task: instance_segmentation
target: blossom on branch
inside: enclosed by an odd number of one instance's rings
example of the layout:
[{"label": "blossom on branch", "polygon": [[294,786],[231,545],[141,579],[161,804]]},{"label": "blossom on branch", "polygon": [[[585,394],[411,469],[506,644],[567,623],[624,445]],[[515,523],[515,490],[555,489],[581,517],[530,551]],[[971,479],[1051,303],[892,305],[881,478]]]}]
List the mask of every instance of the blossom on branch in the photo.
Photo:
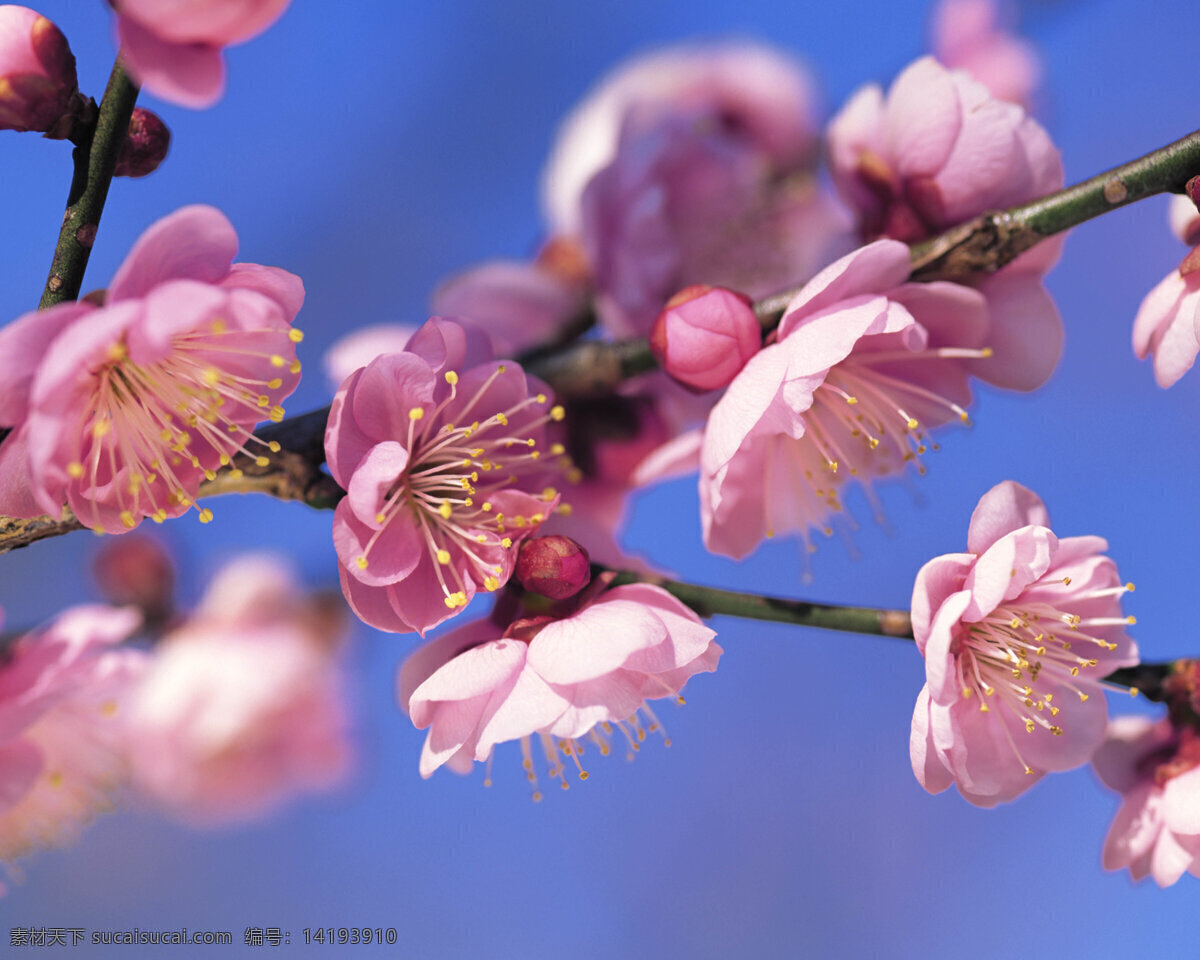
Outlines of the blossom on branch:
[{"label": "blossom on branch", "polygon": [[1030,43],[1004,29],[1001,6],[998,0],[941,0],[935,6],[932,18],[932,42],[934,54],[938,61],[953,69],[962,69],[987,87],[994,97],[1029,108],[1043,71],[1040,59]]},{"label": "blossom on branch", "polygon": [[193,0],[114,0],[113,5],[117,13],[116,32],[121,45],[121,56],[136,81],[149,92],[165,100],[191,108],[205,108],[213,105],[223,94],[225,85],[224,47],[244,42],[265,30],[282,15],[291,0]]},{"label": "blossom on branch", "polygon": [[399,701],[419,729],[429,728],[420,763],[421,776],[428,777],[444,763],[459,772],[468,772],[474,761],[488,761],[496,744],[519,739],[526,775],[540,800],[531,748],[536,744],[543,751],[550,777],[567,786],[560,753],[575,762],[582,780],[588,776],[580,761],[586,740],[607,756],[613,729],[619,729],[633,751],[646,734],[638,713],[645,717],[651,733],[662,729],[646,700],[675,696],[693,674],[714,671],[722,650],[713,640],[715,634],[689,609],[660,587],[637,584],[613,588],[566,616],[517,620],[505,630],[487,621],[477,621],[449,633],[420,649],[404,664],[399,677]]},{"label": "blossom on branch", "polygon": [[480,330],[434,317],[414,335],[402,353],[383,355],[349,376],[335,395],[324,441],[330,472],[347,493],[335,512],[334,533],[343,590],[352,608],[366,623],[384,630],[421,633],[462,610],[478,590],[496,591],[511,575],[520,541],[534,532],[559,504],[557,462],[564,448],[546,443],[546,423],[564,418],[563,408],[555,405],[548,388],[510,361],[493,361],[490,341]]},{"label": "blossom on branch", "polygon": [[1135,881],[1151,874],[1160,887],[1172,886],[1186,871],[1200,878],[1200,733],[1192,727],[1176,727],[1167,718],[1156,723],[1147,718],[1128,716],[1115,719],[1109,724],[1108,737],[1093,757],[1093,767],[1103,782],[1123,795],[1122,804],[1108,834],[1103,851],[1103,866],[1110,870],[1128,868]]},{"label": "blossom on branch", "polygon": [[916,701],[909,748],[914,774],[928,792],[939,793],[953,783],[968,801],[984,808],[1016,798],[1047,772],[1067,770],[1089,761],[1103,740],[1108,719],[1101,680],[1113,670],[1138,663],[1137,647],[1124,628],[1134,620],[1121,614],[1121,598],[1133,586],[1120,581],[1104,540],[1094,535],[1059,539],[1049,528],[1046,508],[1034,492],[1007,480],[983,495],[971,518],[966,552],[931,559],[918,574],[913,592],[912,623],[917,647],[925,659],[927,681]]},{"label": "blossom on branch", "polygon": [[70,842],[93,816],[111,808],[115,794],[127,778],[124,745],[126,699],[145,666],[145,653],[116,646],[137,631],[141,621],[135,610],[83,605],[61,613],[51,624],[15,639],[0,658],[0,861],[11,861],[39,849]]},{"label": "blossom on branch", "polygon": [[75,59],[64,36],[57,26],[34,10],[13,4],[1,4],[0,9],[0,129],[41,132],[52,138],[62,138],[71,135],[74,117],[85,105],[78,91]]},{"label": "blossom on branch", "polygon": [[130,702],[128,745],[134,787],[154,804],[192,823],[212,824],[250,819],[265,814],[295,793],[328,790],[345,779],[351,764],[347,694],[337,656],[344,630],[341,617],[314,598],[303,595],[284,564],[265,556],[246,556],[226,566],[213,580],[198,610],[157,644],[149,669]]},{"label": "blossom on branch", "polygon": [[[795,530],[813,550],[808,533],[813,527],[832,534],[831,519],[842,511],[841,490],[852,478],[864,483],[917,465],[933,444],[927,431],[951,421],[968,422],[970,376],[1005,384],[1015,366],[1028,373],[1024,354],[990,349],[994,331],[985,297],[975,289],[947,282],[909,283],[909,248],[895,240],[879,240],[835,262],[807,284],[789,305],[773,342],[748,362],[713,409],[705,429],[701,454],[700,493],[705,542],[709,549],[732,557],[744,557],[764,538]],[[1041,376],[1047,375],[1057,355],[1042,357]],[[1057,327],[1046,339],[1056,343]]]},{"label": "blossom on branch", "polygon": [[[138,239],[97,307],[90,297],[24,315],[0,332],[0,423],[14,428],[0,448],[0,513],[16,517],[57,516],[65,502],[86,527],[122,534],[148,516],[160,522],[192,508],[200,483],[243,453],[266,465],[265,452],[279,448],[252,435],[258,421],[283,419],[282,401],[295,390],[301,369],[294,350],[303,334],[290,326],[305,297],[301,279],[279,268],[232,262],[238,243],[232,224],[215,208],[191,205],[157,221]],[[210,509],[199,510],[201,522],[213,519]]]},{"label": "blossom on branch", "polygon": [[1169,214],[1171,227],[1179,238],[1194,247],[1178,266],[1142,300],[1133,325],[1133,349],[1139,360],[1152,355],[1155,378],[1160,387],[1168,388],[1193,366],[1200,349],[1200,215],[1194,202],[1188,196],[1172,196]]}]

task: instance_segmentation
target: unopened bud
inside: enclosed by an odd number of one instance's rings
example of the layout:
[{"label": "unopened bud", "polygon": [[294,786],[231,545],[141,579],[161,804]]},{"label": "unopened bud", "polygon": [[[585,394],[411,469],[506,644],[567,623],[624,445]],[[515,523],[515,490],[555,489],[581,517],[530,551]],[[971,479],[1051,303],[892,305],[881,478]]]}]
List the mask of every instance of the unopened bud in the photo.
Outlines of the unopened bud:
[{"label": "unopened bud", "polygon": [[527,591],[557,600],[573,596],[585,587],[591,580],[589,557],[587,551],[572,539],[558,534],[530,539],[524,542],[519,553],[515,570],[517,578]]},{"label": "unopened bud", "polygon": [[78,93],[75,59],[63,34],[53,23],[33,10],[22,6],[5,4],[0,6],[0,129],[43,132],[52,137],[62,138],[70,135],[73,115],[85,105]]},{"label": "unopened bud", "polygon": [[170,132],[163,121],[154,112],[136,106],[130,120],[128,134],[121,147],[114,171],[114,176],[143,177],[154,171],[166,156],[170,142]]},{"label": "unopened bud", "polygon": [[148,625],[165,622],[172,612],[174,600],[174,565],[164,547],[154,538],[140,534],[128,534],[124,536],[108,539],[95,556],[93,571],[101,591],[109,602],[118,605],[133,605],[141,609]]},{"label": "unopened bud", "polygon": [[663,369],[677,381],[697,391],[707,391],[727,386],[761,346],[761,329],[748,296],[726,289],[699,285],[685,288],[671,298],[656,320],[650,336],[650,347]]}]

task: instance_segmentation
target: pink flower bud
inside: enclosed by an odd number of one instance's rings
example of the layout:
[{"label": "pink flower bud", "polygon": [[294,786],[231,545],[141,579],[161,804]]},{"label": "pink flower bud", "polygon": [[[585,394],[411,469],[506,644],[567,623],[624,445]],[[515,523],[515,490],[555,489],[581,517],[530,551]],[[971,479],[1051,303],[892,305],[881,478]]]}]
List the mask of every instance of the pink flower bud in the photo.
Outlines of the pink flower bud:
[{"label": "pink flower bud", "polygon": [[168,620],[173,608],[175,572],[173,562],[161,543],[154,538],[135,534],[110,540],[98,552],[93,563],[93,571],[101,591],[110,603],[120,606],[132,605],[140,608],[147,623],[154,624]]},{"label": "pink flower bud", "polygon": [[73,110],[78,102],[75,59],[63,34],[54,24],[35,11],[22,6],[3,4],[0,8],[0,129],[43,132],[61,138],[70,132],[55,129]]},{"label": "pink flower bud", "polygon": [[516,576],[526,590],[552,599],[559,600],[574,596],[590,582],[589,556],[586,550],[572,539],[559,535],[551,535],[528,540],[521,547],[516,566]]},{"label": "pink flower bud", "polygon": [[114,176],[142,177],[152,173],[160,164],[168,152],[171,135],[165,123],[154,112],[136,106],[130,120],[128,134],[121,147],[114,172]]},{"label": "pink flower bud", "polygon": [[748,296],[723,288],[698,285],[685,288],[673,296],[657,319],[650,336],[651,348],[663,369],[678,382],[698,391],[707,391],[727,386],[761,346],[761,329]]}]

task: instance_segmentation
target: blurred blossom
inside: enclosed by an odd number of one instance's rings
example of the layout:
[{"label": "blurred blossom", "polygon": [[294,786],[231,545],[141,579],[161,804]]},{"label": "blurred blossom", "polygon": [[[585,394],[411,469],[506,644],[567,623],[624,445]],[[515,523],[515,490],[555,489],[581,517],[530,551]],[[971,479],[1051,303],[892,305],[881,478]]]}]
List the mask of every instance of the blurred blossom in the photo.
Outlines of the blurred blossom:
[{"label": "blurred blossom", "polygon": [[213,580],[197,611],[155,647],[150,667],[132,702],[129,720],[129,751],[135,787],[155,804],[191,823],[213,824],[257,818],[280,805],[296,793],[329,790],[345,779],[351,764],[348,700],[339,654],[344,625],[297,586],[288,567],[271,557],[250,555],[227,565]]},{"label": "blurred blossom", "polygon": [[[1059,153],[1044,130],[1017,105],[994,99],[983,85],[961,71],[950,71],[928,56],[904,69],[885,97],[878,85],[868,85],[855,94],[827,128],[834,183],[858,214],[862,238],[891,237],[911,244],[985,212],[1003,209],[1060,189],[1064,179]],[[1064,237],[1060,235],[1044,240],[998,272],[965,281],[987,296],[991,320],[989,343],[999,355],[1025,354],[1029,364],[1007,364],[1003,386],[1027,391],[1041,385],[1049,371],[1040,357],[1057,357],[1061,343],[1061,319],[1041,279],[1058,259]]]},{"label": "blurred blossom", "polygon": [[[301,369],[294,350],[302,335],[290,325],[305,298],[301,279],[278,268],[232,262],[239,240],[225,215],[211,207],[191,205],[154,223],[138,240],[113,279],[101,307],[85,299],[26,314],[0,332],[0,423],[15,428],[0,448],[0,513],[18,517],[57,516],[65,502],[85,526],[111,533],[123,533],[148,516],[158,521],[186,513],[194,504],[199,484],[241,452],[260,458],[269,446],[252,435],[253,427],[263,419],[282,420],[282,402],[296,387]],[[206,523],[213,515],[205,508],[198,515]]]},{"label": "blurred blossom", "polygon": [[927,682],[918,697],[913,715],[910,748],[913,771],[926,790],[937,794],[954,782],[965,799],[985,808],[1016,798],[1047,772],[1067,770],[1087,762],[1103,741],[1108,720],[1102,679],[1117,668],[1138,663],[1137,647],[1123,629],[1134,620],[1121,615],[1121,597],[1133,586],[1120,581],[1114,562],[1103,555],[1108,543],[1095,535],[1058,539],[1049,528],[1046,508],[1034,492],[1007,480],[983,495],[971,518],[966,552],[931,559],[917,575],[912,604],[913,633],[926,665]]},{"label": "blurred blossom", "polygon": [[155,113],[140,107],[135,107],[130,122],[128,134],[122,143],[113,176],[144,177],[156,170],[166,156],[170,142],[170,132],[163,121]]},{"label": "blurred blossom", "polygon": [[699,391],[713,390],[726,386],[762,345],[762,331],[749,297],[735,291],[703,285],[686,287],[670,298],[656,320],[650,335],[650,346],[661,367],[676,381]]},{"label": "blurred blossom", "polygon": [[75,59],[64,36],[56,25],[35,11],[23,6],[4,4],[0,6],[0,129],[43,132],[50,137],[60,139],[71,135],[75,115],[85,109],[85,102],[78,92]]},{"label": "blurred blossom", "polygon": [[419,326],[406,324],[378,324],[360,328],[340,338],[329,348],[324,357],[324,367],[331,389],[334,393],[350,375],[376,358],[386,354],[402,352]]},{"label": "blurred blossom", "polygon": [[1200,878],[1200,734],[1194,726],[1175,726],[1168,718],[1156,723],[1147,718],[1128,716],[1114,719],[1109,726],[1108,737],[1093,758],[1093,767],[1105,784],[1122,795],[1122,804],[1110,828],[1103,850],[1103,866],[1110,870],[1128,868],[1133,879],[1140,880],[1150,874],[1162,888],[1173,884],[1187,871]]},{"label": "blurred blossom", "polygon": [[555,271],[540,264],[514,261],[492,261],[477,266],[442,282],[432,296],[432,311],[436,314],[467,319],[486,329],[499,356],[511,356],[533,347],[554,341],[567,326],[587,308],[588,294],[586,285],[565,278]]},{"label": "blurred blossom", "polygon": [[559,457],[566,453],[562,446],[546,444],[546,423],[563,419],[564,409],[554,404],[549,388],[510,361],[495,362],[489,340],[479,329],[434,317],[413,336],[403,353],[383,355],[348,377],[333,400],[325,442],[330,472],[347,493],[335,512],[334,533],[343,591],[355,612],[368,624],[384,630],[421,633],[461,611],[479,590],[495,591],[510,577],[520,540],[532,534],[558,506]]},{"label": "blurred blossom", "polygon": [[[1196,245],[1176,268],[1143,299],[1133,325],[1133,349],[1139,360],[1152,355],[1155,378],[1160,387],[1168,388],[1193,366],[1200,348],[1200,245]],[[1169,211],[1170,228],[1187,244],[1200,244],[1200,215],[1194,202],[1188,196],[1172,196]]]},{"label": "blurred blossom", "polygon": [[175,566],[163,543],[155,538],[139,534],[104,541],[93,559],[92,569],[97,582],[107,601],[116,605],[130,605],[140,610],[145,624],[149,629],[162,628],[171,617],[174,607]]},{"label": "blurred blossom", "polygon": [[[908,247],[894,240],[879,240],[839,260],[810,281],[791,302],[778,329],[778,339],[750,360],[715,406],[705,429],[701,454],[700,498],[705,542],[710,550],[740,559],[775,533],[799,532],[811,553],[810,530],[832,534],[831,519],[842,512],[841,489],[853,478],[868,486],[873,479],[903,471],[911,462],[923,473],[920,458],[932,443],[927,430],[953,420],[968,422],[969,376],[1002,383],[1009,365],[1025,363],[1024,356],[996,353],[987,346],[991,334],[987,304],[980,292],[952,283],[907,283],[910,267]],[[1046,372],[1056,357],[1048,356],[1042,366]]]},{"label": "blurred blossom", "polygon": [[986,86],[994,97],[1018,104],[1029,109],[1043,71],[1040,58],[1030,43],[1005,29],[1002,20],[1003,8],[998,0],[940,0],[933,12],[932,35],[933,55],[947,67],[963,69]]},{"label": "blurred blossom", "polygon": [[150,93],[170,102],[193,108],[211,107],[224,93],[225,68],[222,49],[251,39],[277,21],[291,0],[161,0],[112,0],[117,16],[116,29],[124,61],[136,81]]},{"label": "blurred blossom", "polygon": [[476,621],[441,637],[411,655],[399,675],[399,701],[419,729],[429,728],[420,763],[421,776],[428,777],[444,763],[458,772],[468,772],[474,761],[489,760],[495,744],[510,740],[520,740],[525,773],[540,800],[531,747],[536,743],[542,750],[550,777],[567,786],[561,754],[575,762],[581,780],[588,778],[580,760],[586,739],[607,756],[616,727],[635,751],[646,732],[638,713],[645,717],[650,733],[663,729],[646,700],[675,696],[693,674],[714,671],[722,650],[713,640],[714,635],[691,610],[660,588],[645,583],[611,589],[562,618],[544,617],[514,621],[505,631],[488,621]]},{"label": "blurred blossom", "polygon": [[140,619],[135,610],[83,605],[66,611],[48,625],[7,643],[0,660],[0,861],[9,862],[36,850],[72,842],[93,815],[110,810],[116,791],[124,785],[127,774],[124,752],[125,701],[146,663],[143,652],[116,648],[139,628]]}]

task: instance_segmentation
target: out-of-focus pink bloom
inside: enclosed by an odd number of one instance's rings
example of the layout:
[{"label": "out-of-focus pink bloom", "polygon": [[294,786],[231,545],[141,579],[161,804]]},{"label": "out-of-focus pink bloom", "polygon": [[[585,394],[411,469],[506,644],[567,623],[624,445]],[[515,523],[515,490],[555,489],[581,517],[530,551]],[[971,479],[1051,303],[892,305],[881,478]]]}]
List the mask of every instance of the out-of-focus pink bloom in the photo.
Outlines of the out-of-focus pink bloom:
[{"label": "out-of-focus pink bloom", "polygon": [[133,178],[144,177],[155,171],[165,158],[170,145],[170,131],[160,117],[150,111],[136,106],[131,117],[127,138],[122,142],[113,176],[124,176]]},{"label": "out-of-focus pink bloom", "polygon": [[744,143],[778,169],[802,167],[813,154],[817,127],[813,84],[806,68],[773,48],[751,43],[731,43],[722,45],[682,47],[658,51],[626,63],[603,80],[563,122],[543,177],[543,203],[552,232],[573,235],[581,232],[580,201],[590,179],[616,158],[620,136],[633,136],[656,125],[665,115],[684,114],[699,118]]},{"label": "out-of-focus pink bloom", "polygon": [[335,395],[324,441],[331,474],[348,493],[335,512],[334,533],[343,590],[356,613],[367,623],[388,631],[424,631],[462,610],[479,589],[495,590],[510,577],[520,539],[533,533],[558,504],[556,459],[565,449],[545,442],[545,423],[564,418],[546,386],[525,374],[516,363],[493,361],[490,343],[481,331],[434,317],[410,340],[404,353],[383,355],[350,376]]},{"label": "out-of-focus pink bloom", "polygon": [[798,530],[812,551],[808,530],[815,527],[831,534],[830,519],[841,511],[840,489],[852,478],[865,483],[917,463],[931,443],[928,430],[952,420],[967,421],[970,376],[1009,386],[1013,370],[1044,379],[1055,361],[1060,329],[1052,326],[1024,350],[1012,350],[1002,341],[992,350],[994,332],[982,293],[950,282],[909,283],[909,248],[895,240],[879,240],[837,261],[812,279],[788,306],[777,339],[752,358],[715,406],[705,429],[701,457],[701,509],[706,546],[734,558],[746,555],[766,536]]},{"label": "out-of-focus pink bloom", "polygon": [[378,324],[360,328],[340,338],[329,348],[324,357],[324,369],[333,393],[354,372],[384,354],[403,352],[409,341],[419,328],[416,324]]},{"label": "out-of-focus pink bloom", "polygon": [[1042,64],[1032,45],[1005,29],[1001,21],[1001,11],[996,0],[940,0],[933,11],[932,34],[933,55],[947,67],[964,69],[987,87],[994,97],[1029,108],[1042,74]]},{"label": "out-of-focus pink bloom", "polygon": [[94,815],[111,808],[114,794],[127,778],[124,754],[124,702],[145,665],[145,655],[141,651],[113,649],[137,630],[141,620],[135,610],[88,606],[69,609],[49,625],[17,639],[0,660],[0,861],[10,861],[38,849],[70,842]]},{"label": "out-of-focus pink bloom", "polygon": [[170,617],[174,608],[175,569],[171,558],[161,542],[153,537],[135,534],[106,541],[93,558],[92,569],[97,582],[107,601],[118,606],[130,605],[138,608],[147,624],[152,628],[160,628]]},{"label": "out-of-focus pink bloom", "polygon": [[3,3],[0,7],[0,129],[43,132],[52,137],[60,138],[70,135],[71,116],[84,106],[78,93],[75,59],[64,36],[56,25],[35,11],[22,6]]},{"label": "out-of-focus pink bloom", "polygon": [[420,730],[429,727],[419,772],[427,778],[444,763],[463,773],[474,760],[486,761],[497,743],[520,740],[527,776],[537,787],[530,747],[534,738],[541,742],[552,779],[563,775],[559,751],[579,764],[582,737],[591,740],[605,756],[609,751],[609,724],[620,728],[634,748],[644,735],[638,714],[648,717],[651,732],[661,727],[645,700],[676,695],[692,674],[715,671],[722,650],[695,614],[661,588],[640,584],[615,588],[563,619],[540,618],[517,621],[498,639],[499,627],[482,620],[447,634],[418,651],[404,664],[399,677],[400,703]]},{"label": "out-of-focus pink bloom", "polygon": [[[898,75],[886,97],[877,85],[870,85],[857,92],[829,125],[828,135],[833,175],[838,188],[859,214],[865,239],[885,235],[908,242],[924,238],[988,210],[1006,208],[1060,188],[1064,179],[1060,157],[1045,131],[1017,105],[992,98],[985,86],[961,71],[950,71],[928,56],[915,62]],[[1049,257],[1042,244],[1024,256]]]},{"label": "out-of-focus pink bloom", "polygon": [[560,535],[549,535],[526,540],[521,546],[516,567],[516,577],[527,591],[556,600],[562,600],[576,595],[590,582],[591,576],[588,551],[570,538]]},{"label": "out-of-focus pink bloom", "polygon": [[1132,586],[1121,581],[1103,538],[1088,536],[1059,539],[1049,528],[1046,508],[1034,492],[1007,480],[983,495],[971,518],[966,552],[931,559],[918,573],[912,600],[913,633],[926,664],[927,681],[917,699],[909,745],[914,773],[928,792],[938,793],[953,783],[972,804],[988,807],[1014,799],[1047,772],[1070,769],[1089,761],[1103,740],[1108,717],[1101,680],[1113,670],[1138,663],[1137,647],[1124,630],[1134,620],[1121,615],[1121,598]]},{"label": "out-of-focus pink bloom", "polygon": [[190,108],[204,108],[213,105],[225,91],[225,67],[222,48],[249,40],[266,29],[282,15],[291,0],[114,0],[117,15],[116,28],[122,55],[131,73],[141,86],[158,97]]},{"label": "out-of-focus pink bloom", "polygon": [[[1200,246],[1195,246],[1178,267],[1159,283],[1142,301],[1134,322],[1132,340],[1135,354],[1141,360],[1152,354],[1156,381],[1160,387],[1168,388],[1193,366],[1200,348]],[[1172,229],[1185,243],[1200,244],[1200,213],[1191,199],[1185,196],[1171,197],[1169,216]]]},{"label": "out-of-focus pink bloom", "polygon": [[685,286],[702,283],[739,289],[753,297],[766,295],[809,275],[848,246],[850,222],[808,175],[790,179],[752,142],[747,142],[737,130],[730,132],[707,114],[670,112],[648,126],[632,113],[623,128],[615,158],[589,181],[583,196],[581,236],[593,272],[599,317],[608,330],[618,336],[646,335],[668,297]]},{"label": "out-of-focus pink bloom", "polygon": [[271,810],[296,793],[331,789],[345,778],[352,761],[346,693],[337,655],[341,630],[322,610],[300,592],[285,565],[265,556],[247,556],[228,565],[213,580],[197,612],[156,647],[151,666],[131,705],[128,738],[134,785],[150,800],[190,822],[209,824],[249,819]]},{"label": "out-of-focus pink bloom", "polygon": [[1093,767],[1105,784],[1123,795],[1122,803],[1107,836],[1103,853],[1103,867],[1113,871],[1128,867],[1135,881],[1151,874],[1161,887],[1171,886],[1187,871],[1200,878],[1200,736],[1195,729],[1174,727],[1168,719],[1155,723],[1144,717],[1123,716],[1112,720],[1106,740],[1093,757]]},{"label": "out-of-focus pink bloom", "polygon": [[650,335],[650,346],[661,367],[678,382],[701,391],[715,390],[727,385],[762,345],[762,331],[749,298],[735,291],[698,284],[684,289],[670,299],[656,321]]},{"label": "out-of-focus pink bloom", "polygon": [[[295,389],[301,369],[294,348],[303,335],[290,325],[305,297],[300,278],[278,268],[233,262],[238,238],[227,218],[213,207],[191,205],[157,222],[142,235],[113,279],[102,308],[87,301],[70,302],[25,315],[0,331],[0,423],[15,429],[0,448],[0,513],[24,517],[58,513],[65,502],[86,526],[112,533],[126,532],[146,516],[159,520],[183,514],[193,505],[199,484],[241,451],[261,456],[268,445],[251,435],[259,420],[284,418],[282,402]],[[201,521],[211,520],[211,510],[200,510]]]},{"label": "out-of-focus pink bloom", "polygon": [[433,294],[432,307],[433,314],[466,319],[487,330],[498,356],[512,356],[529,348],[553,341],[571,321],[586,308],[588,292],[586,286],[568,280],[540,264],[515,261],[493,261],[476,266],[443,282]]}]

